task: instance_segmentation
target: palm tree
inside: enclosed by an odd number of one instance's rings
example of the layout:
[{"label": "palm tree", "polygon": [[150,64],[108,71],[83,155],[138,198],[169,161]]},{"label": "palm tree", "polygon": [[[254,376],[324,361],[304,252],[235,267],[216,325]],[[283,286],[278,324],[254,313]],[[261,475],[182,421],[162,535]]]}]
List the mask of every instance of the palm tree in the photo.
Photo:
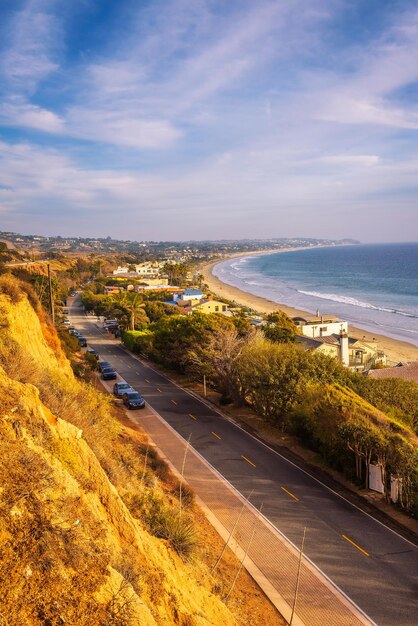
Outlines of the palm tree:
[{"label": "palm tree", "polygon": [[137,292],[130,291],[128,292],[122,292],[113,296],[113,300],[119,304],[128,311],[129,315],[129,329],[134,330],[139,317],[146,317],[144,309],[145,305],[142,300],[142,296]]}]

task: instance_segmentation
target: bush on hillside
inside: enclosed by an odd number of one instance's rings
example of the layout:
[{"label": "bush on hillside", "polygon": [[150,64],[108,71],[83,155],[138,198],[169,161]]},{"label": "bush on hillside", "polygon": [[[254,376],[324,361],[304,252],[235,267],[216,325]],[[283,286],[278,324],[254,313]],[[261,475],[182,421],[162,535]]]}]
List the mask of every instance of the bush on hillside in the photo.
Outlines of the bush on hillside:
[{"label": "bush on hillside", "polygon": [[148,356],[152,353],[153,341],[153,331],[146,329],[144,330],[136,330],[124,331],[122,334],[122,342],[128,349],[134,353],[139,354],[144,354]]}]

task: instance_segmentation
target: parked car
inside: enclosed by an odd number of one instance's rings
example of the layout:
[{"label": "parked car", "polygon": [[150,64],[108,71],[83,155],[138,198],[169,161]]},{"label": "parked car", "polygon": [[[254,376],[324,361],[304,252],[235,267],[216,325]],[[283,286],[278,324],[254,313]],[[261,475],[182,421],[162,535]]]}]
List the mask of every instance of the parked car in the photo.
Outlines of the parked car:
[{"label": "parked car", "polygon": [[110,363],[108,361],[102,360],[104,361],[99,361],[98,365],[98,369],[101,373],[102,369],[112,367]]},{"label": "parked car", "polygon": [[117,377],[117,372],[111,367],[106,367],[101,370],[101,376],[103,380],[109,380],[116,379]]},{"label": "parked car", "polygon": [[123,402],[125,406],[129,409],[140,409],[145,407],[145,401],[139,392],[135,391],[131,391],[123,394]]},{"label": "parked car", "polygon": [[118,326],[113,325],[111,326],[107,326],[104,328],[105,332],[111,333],[113,334],[117,332],[118,332]]},{"label": "parked car", "polygon": [[70,334],[74,334],[72,333],[76,330],[74,326],[70,325],[71,326],[68,326],[67,330],[68,330]]},{"label": "parked car", "polygon": [[96,350],[92,348],[88,348],[86,352],[90,354],[96,358],[97,360],[99,359],[99,355],[97,351]]},{"label": "parked car", "polygon": [[87,339],[84,337],[80,335],[77,338],[79,343],[81,347],[87,347]]},{"label": "parked car", "polygon": [[64,318],[62,323],[65,325],[68,325],[68,327],[71,323],[69,319],[68,318]]},{"label": "parked car", "polygon": [[113,387],[113,394],[118,398],[122,398],[124,394],[134,390],[133,389],[127,382],[123,381],[119,382],[116,382]]}]

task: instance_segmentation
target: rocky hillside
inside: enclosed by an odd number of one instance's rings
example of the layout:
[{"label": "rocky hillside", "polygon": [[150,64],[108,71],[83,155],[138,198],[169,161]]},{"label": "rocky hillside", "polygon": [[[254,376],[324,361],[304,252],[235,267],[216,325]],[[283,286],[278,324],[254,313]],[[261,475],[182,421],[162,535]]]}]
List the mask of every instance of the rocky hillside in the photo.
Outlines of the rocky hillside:
[{"label": "rocky hillside", "polygon": [[251,582],[244,577],[238,596],[226,606],[223,600],[236,565],[230,555],[218,573],[210,575],[210,565],[221,546],[218,539],[210,546],[211,533],[207,531],[204,544],[199,539],[199,512],[195,510],[192,494],[186,489],[186,508],[180,517],[178,510],[178,484],[144,438],[133,434],[119,422],[111,399],[75,377],[53,329],[46,322],[35,298],[25,285],[4,275],[0,280],[0,577],[2,584],[0,603],[0,624],[5,626],[62,625],[108,625],[123,626],[165,624],[193,625],[282,624],[281,620]]}]

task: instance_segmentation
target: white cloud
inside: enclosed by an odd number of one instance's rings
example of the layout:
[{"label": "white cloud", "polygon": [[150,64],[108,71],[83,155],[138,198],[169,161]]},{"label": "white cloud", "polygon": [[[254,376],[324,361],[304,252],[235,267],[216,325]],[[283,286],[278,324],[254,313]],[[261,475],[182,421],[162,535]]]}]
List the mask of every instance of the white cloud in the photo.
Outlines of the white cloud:
[{"label": "white cloud", "polygon": [[166,148],[182,135],[169,121],[156,119],[143,119],[139,116],[135,115],[135,111],[125,110],[121,116],[121,111],[99,110],[90,111],[79,107],[69,110],[67,120],[71,134],[81,138],[141,149],[147,149]]},{"label": "white cloud", "polygon": [[11,33],[9,46],[2,59],[1,68],[4,75],[17,89],[30,94],[36,87],[39,82],[57,69],[58,65],[51,56],[53,50],[58,47],[60,34],[59,21],[54,13],[56,3],[52,0],[28,0],[24,8],[16,13],[9,27]]},{"label": "white cloud", "polygon": [[0,119],[5,124],[17,127],[25,127],[43,131],[48,133],[61,134],[65,134],[65,123],[63,119],[53,112],[35,105],[24,102],[16,101],[7,102],[0,106]]}]

